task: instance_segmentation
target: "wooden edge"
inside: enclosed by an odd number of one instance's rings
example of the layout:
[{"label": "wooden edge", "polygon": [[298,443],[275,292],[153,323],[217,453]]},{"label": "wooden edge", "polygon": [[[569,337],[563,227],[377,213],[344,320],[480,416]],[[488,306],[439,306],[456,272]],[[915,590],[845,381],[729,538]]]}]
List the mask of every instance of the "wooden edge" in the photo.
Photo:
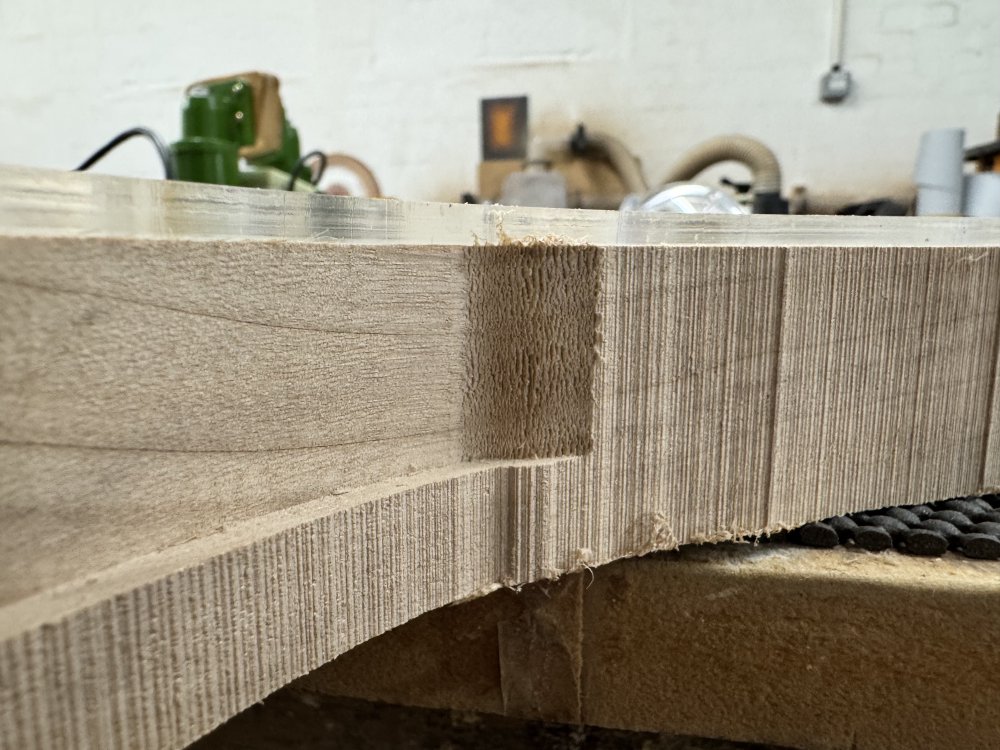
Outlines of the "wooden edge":
[{"label": "wooden edge", "polygon": [[[251,703],[346,650],[425,611],[487,591],[503,578],[504,564],[514,555],[496,553],[503,545],[506,487],[516,467],[481,462],[453,475],[431,472],[300,505],[188,544],[172,547],[15,603],[0,611],[0,747],[73,747],[82,746],[182,747]],[[526,462],[520,466],[545,471],[547,462]]]}]

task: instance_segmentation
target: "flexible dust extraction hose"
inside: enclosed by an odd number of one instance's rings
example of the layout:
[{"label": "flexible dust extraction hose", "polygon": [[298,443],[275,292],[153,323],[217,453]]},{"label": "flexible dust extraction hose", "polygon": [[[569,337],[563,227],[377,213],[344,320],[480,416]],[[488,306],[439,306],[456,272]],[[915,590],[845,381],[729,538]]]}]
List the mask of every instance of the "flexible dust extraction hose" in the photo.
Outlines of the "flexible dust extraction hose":
[{"label": "flexible dust extraction hose", "polygon": [[788,209],[780,210],[784,204],[780,197],[781,183],[780,165],[775,155],[766,145],[755,139],[740,135],[729,135],[714,138],[699,144],[685,154],[666,175],[661,184],[691,180],[705,169],[719,162],[733,160],[745,164],[753,174],[754,201],[753,206],[754,213],[785,213]]},{"label": "flexible dust extraction hose", "polygon": [[570,150],[575,154],[580,155],[587,151],[596,152],[607,160],[623,182],[627,192],[632,193],[645,193],[648,189],[648,185],[636,159],[624,144],[616,138],[607,134],[586,131],[581,123],[577,128],[570,140]]},{"label": "flexible dust extraction hose", "polygon": [[614,169],[619,174],[628,192],[644,193],[648,188],[647,183],[635,158],[621,141],[611,136],[601,133],[588,133],[588,140],[590,146],[604,153]]},{"label": "flexible dust extraction hose", "polygon": [[342,168],[356,176],[360,183],[364,192],[364,197],[376,198],[382,195],[380,186],[373,172],[367,165],[356,158],[344,153],[332,153],[326,155],[328,169],[335,168]]}]

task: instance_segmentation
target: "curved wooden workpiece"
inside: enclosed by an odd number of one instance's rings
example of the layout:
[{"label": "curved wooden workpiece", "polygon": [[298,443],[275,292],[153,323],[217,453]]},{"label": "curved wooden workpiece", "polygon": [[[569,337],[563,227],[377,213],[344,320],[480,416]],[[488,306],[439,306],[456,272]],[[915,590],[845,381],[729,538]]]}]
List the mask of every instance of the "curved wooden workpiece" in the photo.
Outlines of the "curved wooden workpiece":
[{"label": "curved wooden workpiece", "polygon": [[[1000,254],[991,236],[965,221],[696,219],[392,203],[0,170],[0,600],[0,747],[181,747],[263,696],[346,650],[431,609],[505,585],[514,586],[647,551],[795,525],[838,512],[966,493],[1000,484],[995,388],[1000,290]],[[558,230],[560,239],[525,240]]]}]

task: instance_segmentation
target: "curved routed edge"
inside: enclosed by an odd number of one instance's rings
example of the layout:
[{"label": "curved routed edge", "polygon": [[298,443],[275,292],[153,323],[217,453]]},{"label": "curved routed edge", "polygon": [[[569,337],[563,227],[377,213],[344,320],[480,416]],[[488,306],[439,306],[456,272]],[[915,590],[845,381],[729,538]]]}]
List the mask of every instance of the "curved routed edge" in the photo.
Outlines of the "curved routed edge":
[{"label": "curved routed edge", "polygon": [[85,579],[0,609],[0,745],[7,747],[181,747],[282,685],[348,649],[419,614],[497,586],[511,575],[506,567],[521,554],[504,546],[521,541],[508,537],[509,498],[518,494],[514,484],[548,472],[552,466],[541,463],[521,468],[478,464],[452,474],[430,473],[304,504],[199,540],[133,560]]}]

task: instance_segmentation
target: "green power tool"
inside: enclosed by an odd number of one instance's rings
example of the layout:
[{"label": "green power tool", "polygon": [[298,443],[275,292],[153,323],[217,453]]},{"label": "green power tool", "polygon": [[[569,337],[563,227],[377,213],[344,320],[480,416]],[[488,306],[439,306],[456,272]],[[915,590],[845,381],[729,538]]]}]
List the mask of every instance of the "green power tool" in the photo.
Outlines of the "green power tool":
[{"label": "green power tool", "polygon": [[279,93],[279,80],[274,76],[257,71],[194,82],[185,92],[187,98],[182,117],[182,138],[170,146],[175,178],[187,181],[249,187],[310,191],[316,190],[313,182],[300,178],[313,172],[305,169],[307,161],[315,157],[324,162],[323,154],[317,151],[301,156],[298,133],[286,117]]},{"label": "green power tool", "polygon": [[[153,130],[142,126],[134,127],[120,133],[76,167],[76,171],[87,170],[124,142],[139,135],[147,139],[155,146],[163,166],[165,178],[224,185],[305,191],[314,191],[327,165],[327,156],[318,150],[301,155],[298,133],[285,116],[279,93],[279,82],[276,76],[258,72],[249,72],[196,82],[186,89],[187,99],[182,118],[182,138],[169,147]],[[343,155],[335,155],[341,162],[360,163]],[[379,187],[368,169],[363,169],[371,178],[376,195]]]}]

